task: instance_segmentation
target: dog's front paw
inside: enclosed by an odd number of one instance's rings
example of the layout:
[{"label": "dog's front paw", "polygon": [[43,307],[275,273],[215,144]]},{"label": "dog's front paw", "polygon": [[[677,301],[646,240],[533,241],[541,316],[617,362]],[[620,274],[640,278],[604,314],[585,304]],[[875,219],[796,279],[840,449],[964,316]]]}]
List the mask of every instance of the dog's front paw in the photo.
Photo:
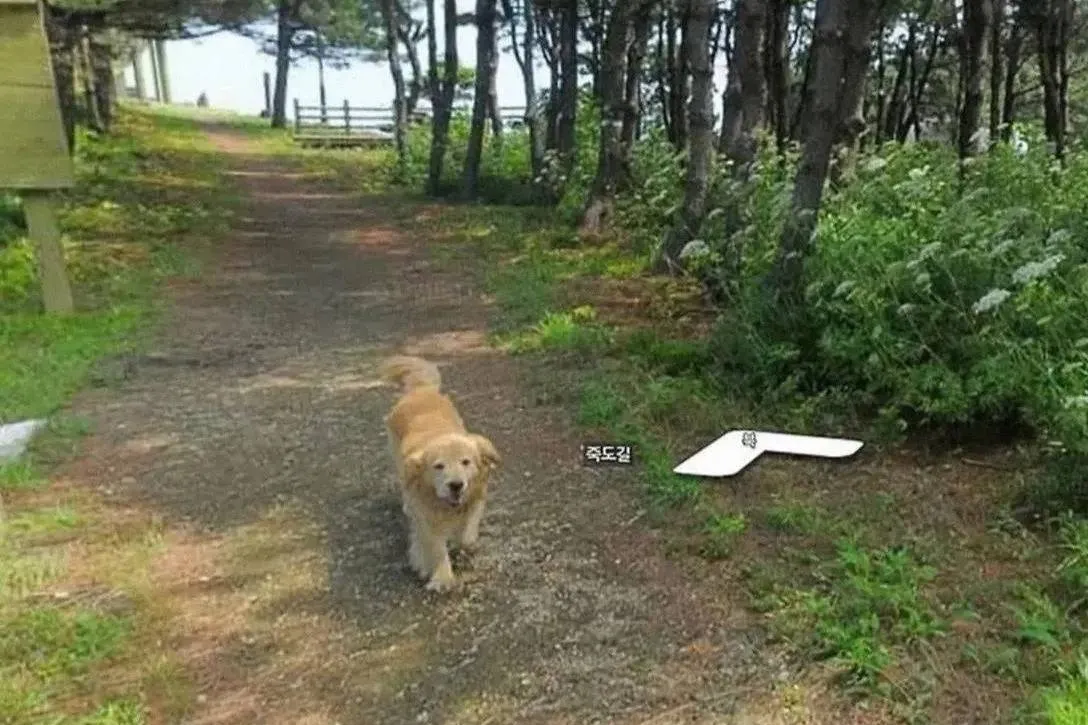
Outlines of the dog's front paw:
[{"label": "dog's front paw", "polygon": [[425,584],[425,589],[432,592],[444,593],[452,590],[456,586],[456,581],[452,576],[446,577],[438,576],[434,576]]}]

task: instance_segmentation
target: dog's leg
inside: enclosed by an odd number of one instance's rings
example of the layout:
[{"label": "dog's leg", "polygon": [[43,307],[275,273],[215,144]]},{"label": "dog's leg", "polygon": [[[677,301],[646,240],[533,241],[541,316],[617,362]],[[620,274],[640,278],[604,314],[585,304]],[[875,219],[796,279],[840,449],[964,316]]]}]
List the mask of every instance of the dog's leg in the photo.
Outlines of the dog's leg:
[{"label": "dog's leg", "polygon": [[446,591],[452,588],[455,582],[445,538],[430,531],[425,532],[420,531],[419,544],[426,571],[424,576],[430,575],[425,589],[439,592]]},{"label": "dog's leg", "polygon": [[410,532],[410,541],[408,554],[410,566],[415,573],[422,578],[426,578],[429,573],[426,568],[423,554],[420,545],[420,539],[417,527],[411,521]]},{"label": "dog's leg", "polygon": [[479,528],[485,507],[485,500],[482,498],[473,504],[467,513],[464,527],[462,529],[459,542],[459,548],[464,552],[469,554],[473,553],[478,542],[479,534]]}]

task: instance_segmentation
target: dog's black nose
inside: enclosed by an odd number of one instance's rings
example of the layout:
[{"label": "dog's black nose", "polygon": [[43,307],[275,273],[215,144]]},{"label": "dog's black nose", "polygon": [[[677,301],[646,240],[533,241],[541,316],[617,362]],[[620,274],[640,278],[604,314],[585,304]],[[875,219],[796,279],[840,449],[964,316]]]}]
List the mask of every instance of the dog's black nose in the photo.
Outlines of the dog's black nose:
[{"label": "dog's black nose", "polygon": [[448,487],[452,494],[459,495],[463,491],[464,487],[464,483],[460,481],[451,481],[448,483]]}]

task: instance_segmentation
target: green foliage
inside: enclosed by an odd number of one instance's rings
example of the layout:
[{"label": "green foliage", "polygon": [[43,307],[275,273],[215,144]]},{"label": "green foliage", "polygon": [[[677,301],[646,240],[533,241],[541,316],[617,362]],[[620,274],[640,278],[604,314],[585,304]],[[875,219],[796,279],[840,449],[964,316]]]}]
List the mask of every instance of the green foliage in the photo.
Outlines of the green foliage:
[{"label": "green foliage", "polygon": [[870,550],[849,539],[838,542],[836,559],[820,566],[817,577],[820,584],[812,589],[792,591],[779,597],[777,617],[779,624],[799,645],[809,648],[814,654],[831,658],[840,665],[848,686],[867,692],[882,692],[888,686],[882,675],[894,661],[896,650],[934,636],[942,631],[942,623],[921,590],[936,577],[936,570],[917,561],[910,551],[900,546]]},{"label": "green foliage", "polygon": [[1088,261],[1084,241],[1088,232],[1081,207],[1088,184],[1088,155],[1072,158],[1066,171],[1057,174],[1042,150],[1022,159],[1002,147],[973,165],[961,192],[952,151],[919,145],[894,148],[862,165],[858,181],[827,199],[808,269],[806,329],[794,329],[786,336],[768,335],[779,312],[763,304],[758,282],[773,257],[776,234],[756,236],[745,249],[745,278],[739,304],[725,315],[718,338],[724,360],[763,389],[792,380],[801,392],[844,388],[903,427],[910,425],[982,425],[1022,420],[1068,451],[1081,451],[1088,443],[1088,406],[1082,394],[1088,387],[1088,342],[1080,322],[1088,313]]},{"label": "green foliage", "polygon": [[727,514],[712,512],[707,514],[702,527],[703,538],[700,553],[704,557],[710,559],[722,559],[728,557],[732,552],[737,538],[747,530],[747,520],[743,514]]},{"label": "green foliage", "polygon": [[25,233],[25,221],[18,198],[13,193],[0,191],[0,250]]},{"label": "green foliage", "polygon": [[545,313],[544,317],[531,328],[512,337],[506,344],[507,349],[514,353],[520,353],[548,349],[569,350],[581,352],[589,352],[609,345],[612,335],[610,329],[594,323],[595,313],[592,307],[584,306],[562,313]]},{"label": "green foliage", "polygon": [[61,318],[40,314],[35,260],[30,244],[22,237],[0,247],[0,422],[50,414],[82,384],[95,361],[104,356],[130,350],[143,342],[138,335],[157,310],[154,285],[165,276],[192,273],[189,257],[179,251],[178,241],[218,231],[225,219],[227,199],[218,184],[218,161],[206,149],[206,141],[193,122],[156,115],[125,112],[118,119],[115,133],[107,137],[82,130],[76,158],[77,186],[69,194],[58,216],[79,313]]},{"label": "green foliage", "polygon": [[1059,684],[1042,689],[1036,697],[1037,708],[1042,722],[1048,725],[1088,725],[1088,655],[1082,655],[1074,667],[1065,669],[1063,678]]}]

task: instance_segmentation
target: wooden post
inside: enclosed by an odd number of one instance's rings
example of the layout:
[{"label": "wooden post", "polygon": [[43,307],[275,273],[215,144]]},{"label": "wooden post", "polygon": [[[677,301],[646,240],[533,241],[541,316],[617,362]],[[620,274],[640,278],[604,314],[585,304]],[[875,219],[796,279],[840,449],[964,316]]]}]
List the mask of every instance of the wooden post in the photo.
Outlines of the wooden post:
[{"label": "wooden post", "polygon": [[350,107],[348,99],[345,99],[343,104],[344,120],[345,135],[350,135],[351,126],[350,123]]},{"label": "wooden post", "polygon": [[299,101],[296,97],[294,100],[295,126],[295,133],[298,134],[300,130],[301,123],[300,112],[300,106]]},{"label": "wooden post", "polygon": [[73,297],[67,273],[60,233],[56,220],[54,205],[49,192],[34,190],[22,191],[23,204],[29,235],[36,248],[43,304],[47,313],[71,313],[74,309]]},{"label": "wooden post", "polygon": [[0,25],[5,31],[0,46],[0,188],[13,189],[22,197],[29,235],[37,255],[42,297],[46,311],[52,313],[68,313],[74,309],[73,299],[51,195],[56,191],[74,185],[74,176],[44,24],[44,4],[39,0],[8,0],[0,3]]},{"label": "wooden post", "polygon": [[265,105],[266,116],[271,117],[272,113],[272,104],[271,81],[270,73],[266,71],[263,74],[263,82]]}]

